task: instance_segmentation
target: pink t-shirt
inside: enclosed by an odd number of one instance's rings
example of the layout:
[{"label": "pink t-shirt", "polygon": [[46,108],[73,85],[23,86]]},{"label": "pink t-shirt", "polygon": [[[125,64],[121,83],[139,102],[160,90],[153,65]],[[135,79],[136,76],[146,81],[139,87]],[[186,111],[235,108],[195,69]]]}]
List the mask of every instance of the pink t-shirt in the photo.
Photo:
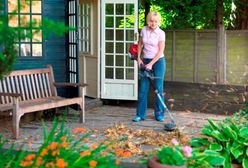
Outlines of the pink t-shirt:
[{"label": "pink t-shirt", "polygon": [[[143,57],[146,58],[150,59],[154,58],[156,54],[159,50],[159,44],[158,46],[159,41],[165,41],[166,37],[165,36],[165,32],[161,29],[158,27],[155,31],[151,31],[148,26],[144,26],[141,31],[140,36],[142,37],[144,46],[143,49]],[[163,53],[160,57],[160,58],[164,56],[164,54]]]}]

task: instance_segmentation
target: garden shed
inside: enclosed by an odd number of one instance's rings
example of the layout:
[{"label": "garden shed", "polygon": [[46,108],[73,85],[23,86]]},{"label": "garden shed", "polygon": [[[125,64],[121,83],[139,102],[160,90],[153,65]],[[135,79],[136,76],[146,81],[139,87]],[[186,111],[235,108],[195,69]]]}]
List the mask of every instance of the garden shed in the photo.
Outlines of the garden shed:
[{"label": "garden shed", "polygon": [[[87,83],[86,96],[93,98],[104,100],[137,100],[138,76],[138,68],[135,62],[128,58],[128,48],[136,39],[136,33],[138,33],[138,3],[144,3],[137,0],[128,0],[124,1],[118,0],[34,0],[27,6],[21,9],[22,0],[3,0],[4,6],[4,12],[9,14],[10,21],[10,25],[24,28],[29,21],[35,20],[41,22],[46,18],[60,21],[77,28],[76,30],[72,31],[61,37],[51,34],[47,39],[43,36],[42,32],[31,39],[23,40],[18,41],[18,58],[14,68],[17,69],[28,69],[44,67],[48,64],[52,65],[55,72],[56,81],[79,82]],[[233,112],[241,107],[242,101],[242,95],[248,82],[248,50],[246,46],[248,45],[248,30],[239,31],[220,29],[214,30],[165,30],[167,37],[165,53],[167,60],[167,69],[165,85],[167,96],[176,99],[174,108],[198,111],[212,111],[214,106],[214,111],[221,111],[221,109],[229,109]],[[69,96],[78,91],[68,90],[60,91]],[[225,110],[221,112],[229,112]]]}]

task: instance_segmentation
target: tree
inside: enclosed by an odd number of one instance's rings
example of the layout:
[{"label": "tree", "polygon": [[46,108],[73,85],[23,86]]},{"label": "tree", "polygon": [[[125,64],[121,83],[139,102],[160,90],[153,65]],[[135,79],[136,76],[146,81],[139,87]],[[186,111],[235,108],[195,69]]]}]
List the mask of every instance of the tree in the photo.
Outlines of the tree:
[{"label": "tree", "polygon": [[[153,8],[160,11],[162,16],[165,20],[165,25],[162,25],[162,28],[171,29],[214,29],[219,27],[223,23],[226,29],[248,29],[248,0],[207,0],[209,1],[201,0],[177,0],[179,1],[171,0],[166,1],[162,0],[147,0],[146,2],[150,4],[152,9]],[[145,4],[143,1],[143,5]]]}]

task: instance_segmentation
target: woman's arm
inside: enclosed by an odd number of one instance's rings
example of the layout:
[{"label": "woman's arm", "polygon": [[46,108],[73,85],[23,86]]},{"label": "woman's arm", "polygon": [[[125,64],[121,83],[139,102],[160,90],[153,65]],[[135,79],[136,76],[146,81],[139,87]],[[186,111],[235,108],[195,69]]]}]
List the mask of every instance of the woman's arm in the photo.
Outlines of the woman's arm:
[{"label": "woman's arm", "polygon": [[137,58],[137,60],[139,67],[142,63],[143,65],[143,62],[141,58],[141,55],[143,47],[144,46],[142,37],[139,38],[138,47],[138,51],[137,55],[138,53]]}]

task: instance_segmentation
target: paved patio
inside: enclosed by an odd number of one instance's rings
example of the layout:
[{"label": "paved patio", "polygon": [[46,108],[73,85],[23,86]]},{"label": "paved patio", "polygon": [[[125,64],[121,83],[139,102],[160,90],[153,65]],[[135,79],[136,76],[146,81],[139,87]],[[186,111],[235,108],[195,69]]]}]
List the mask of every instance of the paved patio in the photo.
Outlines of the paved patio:
[{"label": "paved patio", "polygon": [[[166,118],[165,122],[159,122],[154,119],[153,113],[153,109],[148,109],[148,113],[147,120],[139,122],[133,122],[132,119],[135,114],[135,107],[128,107],[108,105],[100,105],[86,110],[86,123],[79,123],[77,116],[77,111],[70,109],[69,116],[65,123],[66,128],[72,130],[73,128],[82,127],[86,128],[90,130],[98,130],[100,134],[105,128],[112,127],[117,124],[122,124],[133,129],[138,130],[151,130],[167,134],[167,133],[164,129],[164,123],[168,122],[168,116],[165,114]],[[29,122],[22,121],[20,129],[20,138],[16,140],[11,139],[10,123],[10,119],[8,120],[0,120],[0,133],[4,138],[9,140],[9,142],[14,142],[16,145],[16,147],[21,146],[26,149],[31,150],[37,150],[43,142],[43,132],[42,123],[40,120]],[[177,123],[177,128],[183,133],[190,137],[194,137],[199,135],[201,129],[206,122],[209,117],[215,121],[224,119],[226,116],[221,115],[207,114],[197,112],[183,111],[172,111],[172,115],[173,115]],[[47,120],[46,123],[47,131],[51,128],[52,124],[52,120]],[[131,163],[127,164],[130,164],[125,166],[129,168]],[[136,167],[134,165],[130,167]],[[97,138],[94,140],[98,140]]]}]

